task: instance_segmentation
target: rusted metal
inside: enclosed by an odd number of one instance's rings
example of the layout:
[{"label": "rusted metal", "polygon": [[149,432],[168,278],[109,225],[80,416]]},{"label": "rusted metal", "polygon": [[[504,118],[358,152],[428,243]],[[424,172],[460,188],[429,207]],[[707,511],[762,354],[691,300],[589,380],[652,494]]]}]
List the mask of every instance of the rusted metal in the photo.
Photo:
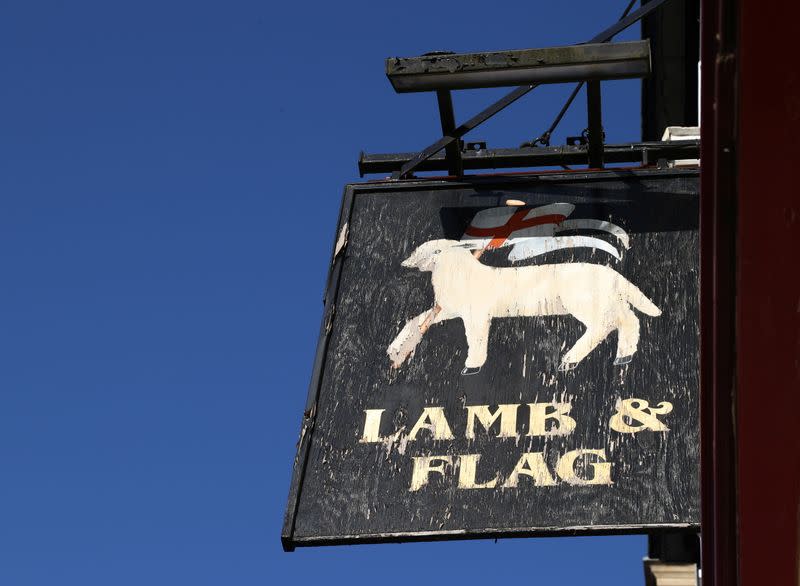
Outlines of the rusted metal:
[{"label": "rusted metal", "polygon": [[512,86],[536,81],[542,83],[559,83],[597,79],[623,79],[644,77],[650,74],[650,57],[649,40],[639,40],[615,43],[597,43],[545,48],[462,54],[434,54],[405,58],[394,57],[386,59],[386,75],[397,92],[427,91]]}]

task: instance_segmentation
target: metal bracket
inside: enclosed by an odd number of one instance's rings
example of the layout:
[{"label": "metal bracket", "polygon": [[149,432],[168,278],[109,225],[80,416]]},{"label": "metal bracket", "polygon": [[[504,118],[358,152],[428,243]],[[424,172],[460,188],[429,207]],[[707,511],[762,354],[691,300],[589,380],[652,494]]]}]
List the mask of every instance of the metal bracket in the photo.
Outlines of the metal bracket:
[{"label": "metal bracket", "polygon": [[583,146],[587,145],[588,141],[586,132],[585,132],[578,136],[566,136],[566,144],[569,146]]},{"label": "metal bracket", "polygon": [[[443,136],[449,136],[456,129],[454,110],[450,91],[446,90],[440,90],[436,92],[442,131]],[[448,171],[449,175],[459,177],[463,175],[463,166],[460,149],[459,141],[453,141],[446,145],[445,152],[448,165]]]},{"label": "metal bracket", "polygon": [[476,141],[464,143],[460,140],[462,152],[479,151],[483,151],[487,150],[487,141]]},{"label": "metal bracket", "polygon": [[[451,144],[456,142],[466,134],[537,87],[538,83],[520,86],[510,92],[450,132],[446,133],[443,137],[420,152],[400,169],[392,174],[392,179],[397,180],[407,178],[420,164]],[[586,43],[602,43],[610,41],[613,37],[633,24],[654,11],[668,0],[652,0],[596,35]],[[599,158],[602,159],[602,151]]]},{"label": "metal bracket", "polygon": [[[513,149],[462,149],[461,158],[464,169],[468,171],[478,171],[488,169],[500,169],[573,165],[585,165],[588,159],[588,147],[585,137],[577,136],[574,144],[562,146]],[[611,144],[603,144],[603,155],[604,163],[627,163],[648,166],[662,159],[664,163],[670,160],[695,159],[699,157],[699,139],[662,142]],[[385,175],[398,171],[418,154],[412,153],[361,154],[358,165],[360,175],[378,174]],[[420,171],[448,171],[448,162],[442,152],[423,162],[416,168]]]},{"label": "metal bracket", "polygon": [[588,164],[590,168],[603,168],[603,143],[604,141],[602,123],[602,116],[601,93],[600,81],[590,81],[586,83],[587,93],[588,123],[588,130],[587,134],[588,142]]}]

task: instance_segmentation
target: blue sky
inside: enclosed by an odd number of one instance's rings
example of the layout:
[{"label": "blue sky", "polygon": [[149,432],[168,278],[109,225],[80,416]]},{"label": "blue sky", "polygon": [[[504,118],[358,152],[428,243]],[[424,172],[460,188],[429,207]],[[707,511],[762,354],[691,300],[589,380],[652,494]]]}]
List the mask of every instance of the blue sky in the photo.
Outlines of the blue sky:
[{"label": "blue sky", "polygon": [[[357,179],[357,153],[419,150],[437,138],[438,119],[433,95],[396,95],[383,75],[383,58],[441,50],[466,51],[546,46],[583,41],[615,21],[625,0],[503,3],[359,2],[40,2],[6,2],[0,22],[0,462],[0,583],[5,585],[250,584],[406,584],[417,581],[473,584],[507,580],[528,584],[641,584],[645,537],[537,539],[324,548],[282,553],[279,535],[322,306],[321,298],[342,186]],[[553,86],[537,90],[468,138],[487,140],[490,147],[514,146],[543,132],[571,87]],[[608,142],[637,140],[640,126],[638,82],[613,82],[604,85],[604,119]],[[462,120],[503,90],[457,93],[456,114]],[[556,145],[585,127],[582,95],[554,138]],[[638,26],[620,40],[639,36]]]}]

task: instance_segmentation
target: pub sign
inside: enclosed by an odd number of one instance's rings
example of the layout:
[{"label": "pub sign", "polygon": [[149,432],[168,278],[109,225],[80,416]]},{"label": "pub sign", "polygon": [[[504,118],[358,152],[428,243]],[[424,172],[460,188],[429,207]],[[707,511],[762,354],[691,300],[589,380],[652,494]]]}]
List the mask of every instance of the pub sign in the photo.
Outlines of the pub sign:
[{"label": "pub sign", "polygon": [[298,447],[282,538],[285,548],[326,544],[481,537],[628,532],[698,528],[699,520],[698,431],[698,181],[697,170],[610,170],[487,177],[456,181],[424,180],[354,184],[345,189],[326,290],[324,316]]}]

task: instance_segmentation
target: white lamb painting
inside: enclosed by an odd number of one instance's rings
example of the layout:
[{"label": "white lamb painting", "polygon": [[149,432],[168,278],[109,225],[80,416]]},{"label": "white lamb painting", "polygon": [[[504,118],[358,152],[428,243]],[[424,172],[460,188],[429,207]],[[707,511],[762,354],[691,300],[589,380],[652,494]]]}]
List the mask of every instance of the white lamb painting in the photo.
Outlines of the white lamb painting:
[{"label": "white lamb painting", "polygon": [[559,370],[572,370],[615,329],[618,336],[615,364],[627,364],[637,350],[640,333],[640,322],[633,309],[653,317],[661,315],[661,310],[627,279],[608,266],[583,262],[548,264],[518,267],[492,267],[479,262],[484,249],[514,246],[508,258],[516,260],[563,248],[590,247],[604,251],[619,259],[618,250],[604,240],[587,236],[554,236],[560,231],[581,229],[603,231],[613,235],[628,249],[628,235],[619,227],[604,221],[588,220],[565,220],[575,207],[570,204],[553,204],[532,209],[494,208],[478,213],[461,241],[441,239],[424,242],[401,265],[430,273],[434,294],[433,307],[409,320],[387,349],[393,368],[399,368],[414,351],[425,333],[432,325],[454,318],[462,319],[467,340],[468,352],[462,374],[476,374],[487,360],[490,329],[493,319],[536,316],[571,315],[585,326],[585,332],[562,357]]}]

